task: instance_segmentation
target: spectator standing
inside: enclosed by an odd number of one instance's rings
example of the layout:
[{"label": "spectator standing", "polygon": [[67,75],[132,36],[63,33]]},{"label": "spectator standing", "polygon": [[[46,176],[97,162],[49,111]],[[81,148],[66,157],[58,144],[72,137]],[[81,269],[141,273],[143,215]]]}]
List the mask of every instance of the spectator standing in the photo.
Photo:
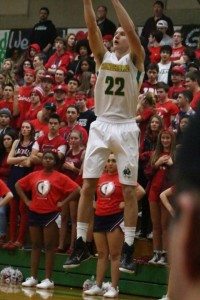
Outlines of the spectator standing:
[{"label": "spectator standing", "polygon": [[172,47],[172,54],[170,59],[172,60],[170,61],[176,61],[180,59],[182,57],[184,49],[185,49],[185,46],[181,43],[183,43],[183,35],[181,31],[182,30],[175,30],[172,38],[173,42]]},{"label": "spectator standing", "polygon": [[[79,181],[81,184],[82,180],[81,171],[85,153],[85,149],[82,147],[83,143],[83,135],[81,131],[74,129],[70,132],[69,143],[70,147],[65,156],[64,161],[62,165],[62,172],[66,175],[71,179],[79,184]],[[71,232],[70,245],[68,251],[67,249],[67,254],[71,254],[74,247],[74,243],[76,239],[76,231],[77,215],[78,201],[71,201],[70,203],[66,203],[61,209],[61,226],[59,236],[59,245],[56,252],[62,252],[65,248],[65,243],[67,231],[67,223],[69,216],[70,218],[72,227]]]},{"label": "spectator standing", "polygon": [[171,186],[170,177],[170,170],[174,164],[175,154],[175,136],[172,132],[167,129],[163,129],[160,133],[158,137],[158,141],[154,152],[151,157],[152,174],[152,178],[150,184],[149,195],[151,218],[153,226],[153,258],[148,262],[151,264],[157,264],[166,265],[168,262],[167,258],[168,242],[168,224],[170,216],[169,212],[165,208],[162,204],[160,200],[160,193]]},{"label": "spectator standing", "polygon": [[197,110],[198,104],[199,106],[200,98],[200,71],[192,71],[194,72],[189,72],[186,74],[185,81],[185,85],[186,89],[190,90],[192,92],[193,96],[193,98],[190,105],[191,105],[192,109]]},{"label": "spectator standing", "polygon": [[[16,132],[11,129],[2,135],[2,138],[0,146],[1,151],[0,152],[0,181],[2,181],[6,184],[7,184],[8,178],[11,168],[11,166],[7,164],[7,159],[13,143],[16,138]],[[1,205],[3,199],[1,195],[0,199],[0,249],[4,241],[6,240],[7,228],[7,219],[8,209],[7,205]]]},{"label": "spectator standing", "polygon": [[75,97],[76,101],[76,104],[79,109],[79,114],[78,121],[79,125],[80,125],[87,130],[88,134],[89,133],[90,127],[92,122],[96,120],[96,117],[94,111],[88,109],[87,106],[87,97],[84,92],[80,91],[78,91]]},{"label": "spectator standing", "polygon": [[1,248],[5,240],[5,232],[6,231],[2,232],[3,227],[2,226],[2,222],[4,222],[3,217],[4,219],[3,215],[5,215],[4,211],[2,216],[2,209],[6,204],[12,200],[13,196],[13,195],[5,183],[0,179],[0,219],[0,246]]},{"label": "spectator standing", "polygon": [[178,112],[179,110],[176,104],[172,103],[174,102],[168,98],[169,86],[166,84],[162,82],[159,82],[157,86],[157,93],[158,101],[156,105],[156,111],[158,115],[160,115],[163,119],[165,127],[168,128],[172,125],[172,121],[174,120],[175,116]]},{"label": "spectator standing", "polygon": [[101,32],[102,36],[109,35],[115,36],[114,35],[114,34],[116,30],[116,26],[112,21],[107,18],[107,7],[101,5],[97,7],[96,12],[96,16],[97,24]]},{"label": "spectator standing", "polygon": [[[43,155],[45,151],[50,150],[56,150],[59,158],[61,161],[64,157],[66,152],[66,142],[64,138],[59,134],[60,120],[59,114],[50,114],[48,124],[49,130],[47,135],[40,136],[35,142],[33,145],[30,159],[31,161],[35,166],[34,165],[34,170],[40,170],[41,168]],[[56,165],[57,169],[59,169],[60,165],[58,164]]]},{"label": "spectator standing", "polygon": [[35,24],[32,30],[30,37],[30,44],[34,44],[35,43],[39,44],[42,53],[45,55],[46,59],[48,59],[51,54],[52,47],[54,43],[55,37],[56,39],[57,34],[55,26],[50,19],[49,21],[48,19],[49,13],[49,9],[46,7],[41,7],[39,13],[40,17],[39,18],[39,23]]},{"label": "spectator standing", "polygon": [[173,42],[171,37],[167,34],[168,23],[164,20],[159,20],[156,25],[157,29],[158,30],[162,32],[163,36],[162,41],[161,39],[160,44],[161,46],[166,45],[172,46]]},{"label": "spectator standing", "polygon": [[70,62],[70,60],[69,56],[66,52],[66,40],[63,38],[58,36],[55,40],[55,52],[49,59],[45,65],[45,67],[49,74],[50,74],[54,75],[58,67],[62,67],[67,68]]},{"label": "spectator standing", "polygon": [[170,77],[169,72],[172,62],[171,63],[170,58],[172,51],[172,50],[171,46],[167,45],[165,45],[161,47],[160,52],[161,59],[159,63],[158,64],[159,69],[158,78],[158,82],[166,82],[164,83],[169,84],[169,81]]},{"label": "spectator standing", "polygon": [[67,144],[69,148],[69,144],[70,134],[72,131],[73,130],[78,130],[82,132],[83,138],[83,144],[82,146],[86,147],[87,142],[88,138],[88,134],[85,128],[84,128],[80,125],[79,124],[77,120],[78,120],[79,114],[79,110],[77,106],[73,104],[72,104],[68,106],[66,112],[66,117],[67,123],[65,127],[60,128],[59,133],[63,136],[67,143]]},{"label": "spectator standing", "polygon": [[44,93],[41,87],[37,86],[39,87],[34,87],[31,93],[30,98],[31,104],[29,109],[26,113],[25,116],[25,120],[31,121],[32,120],[36,119],[37,117],[38,112],[42,109],[42,102],[44,94]]},{"label": "spectator standing", "polygon": [[157,63],[159,62],[161,58],[160,55],[160,51],[161,47],[160,43],[162,39],[163,35],[161,31],[157,30],[150,32],[149,40],[149,44],[148,49],[150,53],[150,56],[149,56],[151,63]]},{"label": "spectator standing", "polygon": [[147,19],[142,30],[141,36],[145,37],[147,39],[152,31],[155,30],[156,30],[156,25],[159,20],[164,20],[168,23],[167,34],[170,36],[172,36],[174,30],[173,28],[173,24],[172,20],[163,13],[164,9],[164,3],[161,1],[155,1],[153,7],[154,16]]},{"label": "spectator standing", "polygon": [[155,96],[157,93],[156,88],[158,81],[158,77],[159,69],[157,64],[155,63],[150,63],[147,67],[146,73],[147,77],[147,80],[144,80],[141,87],[140,92],[142,94],[146,94],[144,93],[150,92],[154,94]]},{"label": "spectator standing", "polygon": [[[14,195],[14,199],[10,203],[10,241],[2,247],[4,248],[13,250],[20,248],[24,245],[25,239],[25,234],[27,230],[28,214],[27,209],[23,201],[19,197],[16,191],[15,187],[15,183],[21,178],[29,174],[32,170],[30,159],[31,152],[34,141],[34,128],[29,122],[25,121],[22,124],[19,139],[15,140],[9,153],[7,160],[8,164],[12,166],[9,174],[8,181],[8,186]],[[20,217],[19,230],[17,235],[18,213],[20,211]]]},{"label": "spectator standing", "polygon": [[33,126],[35,130],[35,139],[36,139],[41,136],[46,135],[48,134],[49,128],[48,126],[49,118],[51,114],[56,112],[56,106],[54,103],[50,102],[46,102],[43,106],[42,110],[38,112],[37,117],[37,118],[31,121],[31,123]]},{"label": "spectator standing", "polygon": [[76,50],[75,52],[76,46],[75,48],[76,40],[76,35],[73,33],[68,33],[65,39],[66,39],[66,52],[68,55],[70,60],[70,64],[73,61],[76,55]]},{"label": "spectator standing", "polygon": [[185,89],[184,84],[184,77],[185,73],[184,69],[180,66],[173,66],[171,69],[171,79],[172,85],[169,89],[169,93],[168,94],[169,98],[173,99],[175,103],[179,93]]}]

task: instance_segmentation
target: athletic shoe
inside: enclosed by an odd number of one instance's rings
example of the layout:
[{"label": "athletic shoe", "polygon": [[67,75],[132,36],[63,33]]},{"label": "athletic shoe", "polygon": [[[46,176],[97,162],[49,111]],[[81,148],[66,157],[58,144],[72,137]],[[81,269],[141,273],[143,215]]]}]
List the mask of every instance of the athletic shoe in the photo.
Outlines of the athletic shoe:
[{"label": "athletic shoe", "polygon": [[152,240],[153,238],[153,232],[149,232],[151,233],[147,234],[147,239],[148,239]]},{"label": "athletic shoe", "polygon": [[146,233],[140,230],[140,231],[137,232],[135,236],[136,238],[141,239],[147,239],[147,237]]},{"label": "athletic shoe", "polygon": [[30,278],[27,278],[25,282],[22,283],[22,286],[25,287],[33,287],[37,285],[38,281],[38,280],[33,277],[28,277]]},{"label": "athletic shoe", "polygon": [[84,294],[88,295],[92,295],[93,296],[95,295],[100,296],[104,294],[102,293],[104,293],[102,288],[101,288],[96,285],[93,286],[89,289],[84,291]]},{"label": "athletic shoe", "polygon": [[158,262],[160,258],[160,251],[154,251],[154,253],[152,254],[154,254],[151,260],[148,261],[149,264],[157,265]]},{"label": "athletic shoe", "polygon": [[166,295],[164,295],[161,299],[157,299],[160,300],[172,300]]},{"label": "athletic shoe", "polygon": [[133,257],[134,247],[133,245],[129,246],[125,241],[122,251],[121,258],[119,269],[120,271],[128,273],[134,273],[136,269],[136,265],[133,261]]},{"label": "athletic shoe", "polygon": [[7,247],[6,249],[11,250],[13,250],[22,249],[23,245],[23,244],[18,241],[13,242],[15,243],[10,243]]},{"label": "athletic shoe", "polygon": [[54,288],[54,282],[49,280],[48,278],[43,280],[42,279],[41,283],[37,284],[36,287],[38,288],[45,289]]},{"label": "athletic shoe", "polygon": [[114,288],[115,287],[110,287],[110,288],[104,295],[104,297],[110,298],[114,298],[118,296],[119,290]]},{"label": "athletic shoe", "polygon": [[73,268],[78,267],[82,261],[84,261],[90,258],[90,253],[87,248],[87,246],[85,242],[83,242],[82,237],[80,237],[76,240],[74,249],[72,253],[68,259],[66,261],[63,266],[64,269]]},{"label": "athletic shoe", "polygon": [[161,256],[157,263],[159,265],[167,265],[168,263],[167,256],[167,252],[165,251],[163,252],[162,252]]},{"label": "athletic shoe", "polygon": [[3,245],[2,246],[3,249],[9,249],[10,245],[14,243],[13,241],[10,241],[8,242]]}]

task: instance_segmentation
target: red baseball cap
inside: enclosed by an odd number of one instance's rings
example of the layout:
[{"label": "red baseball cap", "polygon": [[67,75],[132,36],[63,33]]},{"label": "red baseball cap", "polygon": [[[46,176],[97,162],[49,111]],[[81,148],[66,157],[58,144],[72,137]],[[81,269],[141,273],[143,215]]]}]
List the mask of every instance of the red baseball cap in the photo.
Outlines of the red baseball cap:
[{"label": "red baseball cap", "polygon": [[184,71],[183,67],[179,66],[175,66],[173,67],[172,68],[172,73],[178,73],[182,75],[183,77],[185,75],[185,71]]},{"label": "red baseball cap", "polygon": [[54,88],[54,92],[58,91],[62,91],[66,93],[67,93],[66,86],[64,85],[58,85]]}]

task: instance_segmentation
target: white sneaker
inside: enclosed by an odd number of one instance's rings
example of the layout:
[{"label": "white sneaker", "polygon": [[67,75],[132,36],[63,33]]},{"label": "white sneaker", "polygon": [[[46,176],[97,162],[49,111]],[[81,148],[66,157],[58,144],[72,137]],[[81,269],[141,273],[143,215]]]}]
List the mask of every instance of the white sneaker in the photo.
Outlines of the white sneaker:
[{"label": "white sneaker", "polygon": [[22,283],[22,286],[25,287],[33,287],[37,285],[38,281],[38,280],[33,277],[28,277],[30,278],[27,278],[25,282]]},{"label": "white sneaker", "polygon": [[110,289],[102,296],[109,298],[114,298],[118,296],[119,292],[118,288],[117,291],[114,287],[110,287]]},{"label": "white sneaker", "polygon": [[42,279],[41,283],[37,284],[36,287],[38,288],[45,289],[54,288],[54,282],[49,280],[48,278],[43,280]]},{"label": "white sneaker", "polygon": [[160,251],[154,251],[154,253],[152,254],[154,254],[151,260],[148,261],[149,265],[150,264],[156,265],[157,263],[160,259]]},{"label": "white sneaker", "polygon": [[163,266],[168,264],[167,256],[167,252],[165,250],[164,253],[163,251],[159,260],[157,262],[158,265],[163,265]]},{"label": "white sneaker", "polygon": [[103,295],[103,289],[99,287],[96,285],[93,286],[89,289],[85,291],[84,290],[84,294],[89,295]]}]

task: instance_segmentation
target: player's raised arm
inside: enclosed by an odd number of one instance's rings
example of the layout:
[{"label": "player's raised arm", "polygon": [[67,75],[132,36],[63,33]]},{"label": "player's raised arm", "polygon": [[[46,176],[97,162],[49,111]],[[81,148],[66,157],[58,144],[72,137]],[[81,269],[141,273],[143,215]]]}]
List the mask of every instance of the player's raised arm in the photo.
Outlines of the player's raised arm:
[{"label": "player's raised arm", "polygon": [[144,70],[144,59],[145,55],[144,50],[141,44],[140,39],[136,32],[134,23],[123,6],[122,5],[119,0],[111,0],[115,10],[121,27],[122,27],[126,34],[129,42],[131,56],[134,63],[139,70],[142,71]]},{"label": "player's raised arm", "polygon": [[90,46],[98,67],[99,64],[101,64],[101,62],[106,51],[106,49],[104,46],[101,33],[98,27],[96,22],[96,18],[94,10],[92,5],[92,1],[90,0],[83,0],[84,6],[84,14],[85,20],[88,30],[88,34]]}]

